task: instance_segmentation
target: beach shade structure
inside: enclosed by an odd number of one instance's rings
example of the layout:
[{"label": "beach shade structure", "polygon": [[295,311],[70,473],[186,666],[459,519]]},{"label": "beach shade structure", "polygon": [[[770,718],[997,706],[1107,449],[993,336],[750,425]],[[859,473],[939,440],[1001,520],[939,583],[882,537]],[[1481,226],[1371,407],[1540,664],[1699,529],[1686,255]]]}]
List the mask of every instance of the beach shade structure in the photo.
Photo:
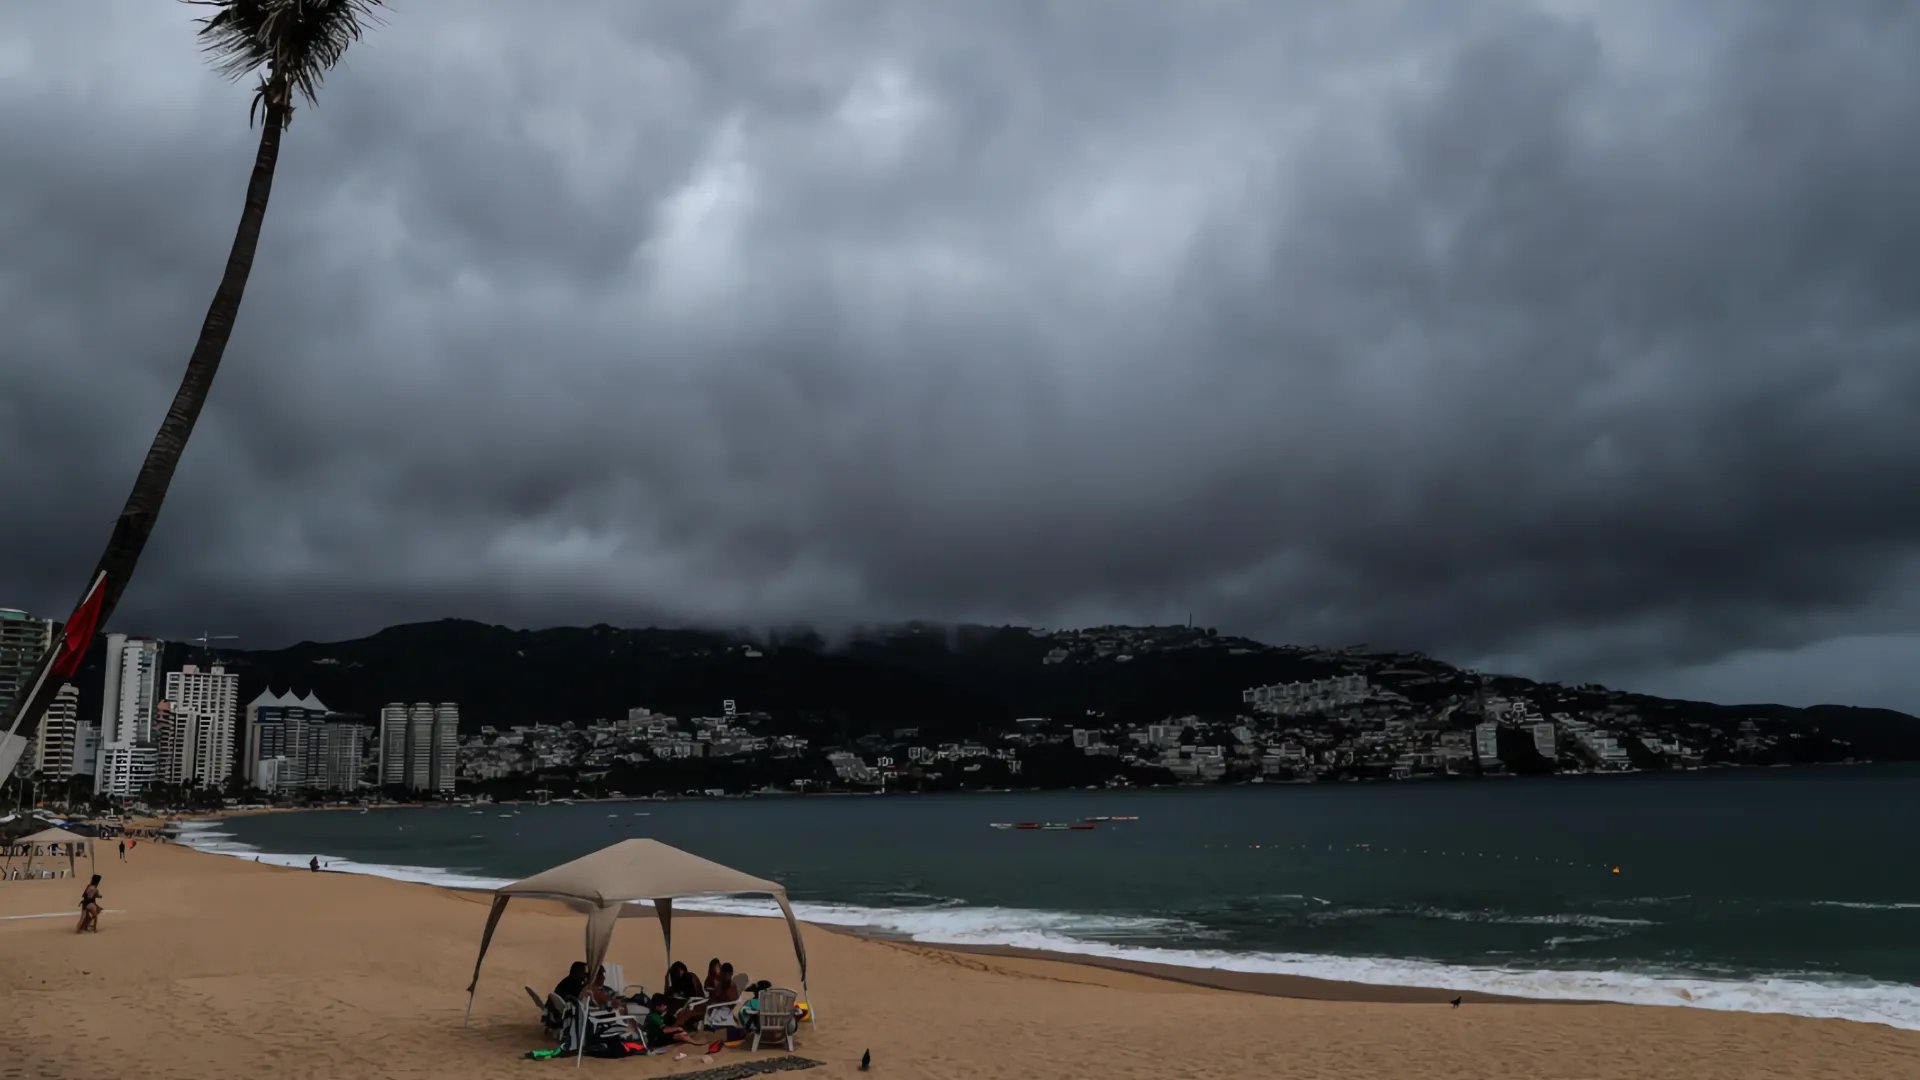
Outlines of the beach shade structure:
[{"label": "beach shade structure", "polygon": [[27,868],[31,869],[35,851],[39,848],[65,846],[69,859],[70,875],[77,875],[76,859],[79,846],[84,846],[91,861],[93,854],[92,839],[60,828],[49,828],[9,842],[8,865],[12,858],[12,849],[25,848],[27,855]]},{"label": "beach shade structure", "polygon": [[[556,900],[587,916],[586,961],[589,973],[598,969],[605,959],[617,920],[654,914],[659,919],[669,964],[672,958],[671,941],[673,900],[697,896],[766,895],[772,898],[787,921],[797,959],[802,990],[807,990],[807,959],[801,932],[783,886],[724,866],[651,839],[628,839],[496,890],[470,985],[466,1014],[469,1021],[482,963],[508,901],[517,898]],[[637,904],[651,903],[651,912]]]}]

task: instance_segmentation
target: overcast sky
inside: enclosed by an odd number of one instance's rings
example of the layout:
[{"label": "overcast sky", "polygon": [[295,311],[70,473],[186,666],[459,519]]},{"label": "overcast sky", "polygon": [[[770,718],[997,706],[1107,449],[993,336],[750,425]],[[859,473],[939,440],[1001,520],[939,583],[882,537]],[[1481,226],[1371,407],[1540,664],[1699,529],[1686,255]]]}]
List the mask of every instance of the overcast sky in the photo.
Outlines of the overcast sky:
[{"label": "overcast sky", "polygon": [[[274,645],[453,615],[525,625],[845,623],[920,618],[1069,625],[1187,619],[1275,641],[1393,645],[1537,675],[1734,700],[1837,701],[1920,709],[1920,45],[1920,6],[1902,1],[1286,2],[1279,0],[742,0],[405,0],[295,117],[238,332],[116,629]],[[191,8],[156,0],[0,6],[0,604],[63,616],[84,582],[180,374],[231,239],[255,142],[247,87],[221,81],[197,55]]]}]

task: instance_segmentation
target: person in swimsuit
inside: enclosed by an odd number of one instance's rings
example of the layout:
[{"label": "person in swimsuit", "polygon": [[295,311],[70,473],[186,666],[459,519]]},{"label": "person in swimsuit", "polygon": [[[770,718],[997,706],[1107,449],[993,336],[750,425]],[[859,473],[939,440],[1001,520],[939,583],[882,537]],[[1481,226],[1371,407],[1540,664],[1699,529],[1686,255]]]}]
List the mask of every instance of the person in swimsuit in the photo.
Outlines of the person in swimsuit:
[{"label": "person in swimsuit", "polygon": [[81,917],[76,932],[97,932],[101,898],[100,889],[101,875],[95,874],[91,879],[90,883],[84,890],[80,901]]}]

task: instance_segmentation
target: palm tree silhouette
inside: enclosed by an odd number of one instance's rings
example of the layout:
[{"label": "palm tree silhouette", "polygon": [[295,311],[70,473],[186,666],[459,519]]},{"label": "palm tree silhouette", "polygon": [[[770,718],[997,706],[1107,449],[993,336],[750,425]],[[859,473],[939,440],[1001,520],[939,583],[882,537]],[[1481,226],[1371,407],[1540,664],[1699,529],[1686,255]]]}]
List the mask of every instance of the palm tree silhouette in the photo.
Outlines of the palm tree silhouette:
[{"label": "palm tree silhouette", "polygon": [[96,627],[103,627],[122,596],[154,527],[173,478],[223,358],[250,275],[274,179],[282,136],[292,117],[296,96],[314,104],[323,78],[361,38],[385,0],[183,0],[215,11],[199,20],[198,37],[215,70],[234,80],[259,77],[248,121],[260,121],[261,134],[241,216],[222,277],[211,302],[179,388],[157,432],[76,612],[37,665],[2,729],[34,731],[58,683],[45,675],[65,649],[67,664],[76,667],[90,640],[64,641],[68,633],[89,639]]}]

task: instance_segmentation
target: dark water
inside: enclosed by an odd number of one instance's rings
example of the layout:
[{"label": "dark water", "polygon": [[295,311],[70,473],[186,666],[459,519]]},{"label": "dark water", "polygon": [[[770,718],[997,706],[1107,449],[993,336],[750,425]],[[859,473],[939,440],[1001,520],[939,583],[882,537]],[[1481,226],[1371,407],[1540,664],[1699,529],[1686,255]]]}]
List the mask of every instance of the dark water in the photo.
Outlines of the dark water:
[{"label": "dark water", "polygon": [[[529,807],[505,819],[506,808],[275,815],[226,821],[201,843],[245,846],[303,863],[310,853],[360,864],[369,872],[435,880],[450,874],[495,882],[525,875],[629,836],[649,836],[787,884],[804,918],[867,925],[929,941],[999,943],[1209,966],[1496,991],[1848,1017],[1920,1028],[1920,768],[1874,767],[1437,783],[913,797],[770,799]],[[1140,815],[1082,833],[992,830],[989,822],[1074,821],[1093,815]],[[715,906],[758,910],[746,899]]]}]

